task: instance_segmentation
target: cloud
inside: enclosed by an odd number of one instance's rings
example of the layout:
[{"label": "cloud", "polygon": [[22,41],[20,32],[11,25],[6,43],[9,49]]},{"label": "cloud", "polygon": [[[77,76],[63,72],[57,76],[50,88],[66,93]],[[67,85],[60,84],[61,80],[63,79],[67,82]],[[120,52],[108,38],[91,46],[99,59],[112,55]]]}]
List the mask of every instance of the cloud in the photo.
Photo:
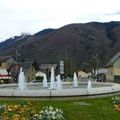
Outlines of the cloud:
[{"label": "cloud", "polygon": [[117,15],[120,15],[120,10],[115,13],[113,14]]},{"label": "cloud", "polygon": [[106,13],[103,15],[110,16],[120,15],[120,10],[116,11],[118,12]]},{"label": "cloud", "polygon": [[117,13],[116,11],[114,12],[102,14],[99,16],[100,20],[105,21],[120,21],[120,10],[117,10]]},{"label": "cloud", "polygon": [[48,27],[55,28],[61,27],[62,26],[66,24],[81,22],[100,21],[100,22],[105,21],[119,20],[120,11],[119,6],[120,2],[117,0],[98,0],[100,1],[94,0],[0,0],[0,38],[5,39],[15,35],[18,35],[22,32],[27,32],[34,33]]}]

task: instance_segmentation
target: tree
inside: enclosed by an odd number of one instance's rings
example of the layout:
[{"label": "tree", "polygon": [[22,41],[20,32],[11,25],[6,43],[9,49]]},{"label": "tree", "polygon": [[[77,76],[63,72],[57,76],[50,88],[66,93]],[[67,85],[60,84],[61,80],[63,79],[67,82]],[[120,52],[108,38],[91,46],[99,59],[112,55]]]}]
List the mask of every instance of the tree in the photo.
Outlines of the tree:
[{"label": "tree", "polygon": [[35,70],[39,70],[39,63],[37,61],[36,59],[35,62],[34,60],[32,65],[34,66]]}]

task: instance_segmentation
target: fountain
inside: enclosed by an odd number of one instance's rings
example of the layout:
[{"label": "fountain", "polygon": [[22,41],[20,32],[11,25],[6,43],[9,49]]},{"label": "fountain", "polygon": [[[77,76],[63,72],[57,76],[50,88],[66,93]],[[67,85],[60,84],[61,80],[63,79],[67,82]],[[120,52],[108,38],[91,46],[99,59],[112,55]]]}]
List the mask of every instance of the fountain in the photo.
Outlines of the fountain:
[{"label": "fountain", "polygon": [[23,71],[21,67],[20,69],[20,73],[18,79],[18,89],[21,90],[25,90],[26,88],[26,79]]},{"label": "fountain", "polygon": [[55,77],[54,72],[54,68],[52,66],[51,70],[51,74],[50,83],[50,89],[55,89]]},{"label": "fountain", "polygon": [[47,81],[47,77],[45,73],[44,72],[43,81],[43,87],[48,87]]},{"label": "fountain", "polygon": [[78,87],[77,78],[77,76],[75,72],[74,71],[73,80],[73,85],[74,87]]},{"label": "fountain", "polygon": [[58,75],[57,78],[57,90],[61,90],[62,88],[62,83],[60,77],[60,75]]},{"label": "fountain", "polygon": [[47,79],[45,74],[44,77],[43,83],[26,83],[24,73],[22,70],[22,67],[20,70],[19,79],[19,83],[17,84],[4,84],[0,85],[0,97],[20,97],[37,98],[43,98],[48,99],[61,97],[64,98],[78,97],[87,96],[91,96],[108,95],[120,92],[120,84],[104,82],[92,82],[92,84],[90,78],[88,82],[79,82],[77,81],[77,77],[76,73],[74,73],[73,82],[61,82],[60,77],[60,75],[57,76],[57,83],[55,82],[54,71],[53,66],[51,69],[51,75],[50,82],[47,82]]},{"label": "fountain", "polygon": [[87,87],[88,89],[92,88],[92,83],[90,79],[89,78]]}]

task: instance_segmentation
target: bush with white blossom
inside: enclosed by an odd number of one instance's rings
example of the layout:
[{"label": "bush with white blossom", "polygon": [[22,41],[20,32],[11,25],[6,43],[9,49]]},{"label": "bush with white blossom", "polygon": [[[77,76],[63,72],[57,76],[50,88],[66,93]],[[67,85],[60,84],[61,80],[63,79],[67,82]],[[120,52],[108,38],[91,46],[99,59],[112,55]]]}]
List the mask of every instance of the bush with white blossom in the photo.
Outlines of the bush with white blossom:
[{"label": "bush with white blossom", "polygon": [[42,107],[44,108],[40,111],[40,114],[39,119],[42,120],[65,120],[64,115],[62,110],[57,108],[54,108],[51,106],[48,107],[47,105],[46,107]]},{"label": "bush with white blossom", "polygon": [[116,96],[112,98],[113,102],[113,104],[114,110],[120,112],[120,97],[118,96]]},{"label": "bush with white blossom", "polygon": [[118,96],[116,96],[112,98],[113,102],[113,104],[120,104],[120,97]]}]

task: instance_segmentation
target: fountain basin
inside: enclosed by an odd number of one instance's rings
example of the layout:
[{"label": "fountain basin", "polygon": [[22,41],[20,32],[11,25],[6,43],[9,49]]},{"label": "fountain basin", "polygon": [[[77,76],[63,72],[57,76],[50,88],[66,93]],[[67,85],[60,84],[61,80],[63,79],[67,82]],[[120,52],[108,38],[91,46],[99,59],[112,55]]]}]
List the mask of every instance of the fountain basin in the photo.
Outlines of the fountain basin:
[{"label": "fountain basin", "polygon": [[[8,84],[0,85],[0,97],[19,97],[36,98],[47,98],[64,97],[77,97],[88,96],[105,95],[112,94],[120,92],[120,84],[112,83],[99,83],[93,82],[92,84],[92,88],[89,88],[85,87],[81,88],[80,85],[83,86],[87,86],[87,84],[86,82],[82,82],[78,83],[78,87],[72,87],[71,84],[73,83],[68,82],[64,82],[62,86],[64,86],[63,89],[59,90],[55,89],[43,88],[41,83],[28,83],[27,86],[28,89],[24,90],[21,90],[17,89],[18,84]],[[29,89],[35,86],[38,86],[37,87],[37,88],[35,87],[35,89]],[[49,83],[48,85],[50,85]]]}]

